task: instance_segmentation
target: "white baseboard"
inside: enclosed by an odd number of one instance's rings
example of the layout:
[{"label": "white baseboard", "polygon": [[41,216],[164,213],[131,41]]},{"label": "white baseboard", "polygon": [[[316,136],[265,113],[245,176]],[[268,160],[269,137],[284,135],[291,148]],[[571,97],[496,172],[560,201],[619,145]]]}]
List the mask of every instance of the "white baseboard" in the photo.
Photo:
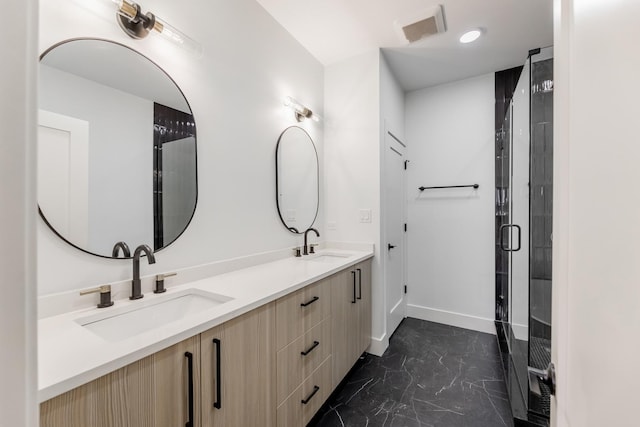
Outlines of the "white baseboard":
[{"label": "white baseboard", "polygon": [[521,340],[528,341],[529,339],[528,326],[519,324],[512,324],[511,327],[513,331],[514,335],[516,339]]},{"label": "white baseboard", "polygon": [[477,317],[464,314],[409,304],[407,306],[407,317],[411,317],[419,319],[448,325],[462,328],[491,334],[495,335],[496,331],[493,319]]},{"label": "white baseboard", "polygon": [[367,348],[367,353],[372,354],[376,356],[381,356],[385,352],[389,345],[389,340],[386,334],[379,338],[371,337],[370,345],[368,349]]}]

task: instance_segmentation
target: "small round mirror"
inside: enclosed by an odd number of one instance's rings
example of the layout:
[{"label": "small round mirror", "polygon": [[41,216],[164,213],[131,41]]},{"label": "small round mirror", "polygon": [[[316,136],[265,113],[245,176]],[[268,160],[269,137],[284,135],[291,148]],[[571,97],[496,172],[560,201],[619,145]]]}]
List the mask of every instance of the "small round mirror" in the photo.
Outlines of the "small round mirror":
[{"label": "small round mirror", "polygon": [[276,151],[276,195],[278,212],[282,222],[289,231],[298,234],[302,233],[313,225],[317,216],[319,203],[319,169],[317,152],[312,139],[304,129],[296,126],[291,126],[283,131],[278,140]]}]

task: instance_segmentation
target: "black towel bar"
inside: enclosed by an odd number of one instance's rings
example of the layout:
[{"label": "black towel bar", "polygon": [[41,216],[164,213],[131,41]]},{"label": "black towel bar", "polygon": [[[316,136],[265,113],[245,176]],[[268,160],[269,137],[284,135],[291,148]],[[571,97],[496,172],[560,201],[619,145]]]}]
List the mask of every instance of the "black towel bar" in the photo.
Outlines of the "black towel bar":
[{"label": "black towel bar", "polygon": [[479,188],[479,184],[473,184],[469,185],[464,185],[444,186],[424,187],[425,186],[419,187],[420,192],[429,189],[437,189],[456,188],[463,188],[472,187],[475,189]]}]

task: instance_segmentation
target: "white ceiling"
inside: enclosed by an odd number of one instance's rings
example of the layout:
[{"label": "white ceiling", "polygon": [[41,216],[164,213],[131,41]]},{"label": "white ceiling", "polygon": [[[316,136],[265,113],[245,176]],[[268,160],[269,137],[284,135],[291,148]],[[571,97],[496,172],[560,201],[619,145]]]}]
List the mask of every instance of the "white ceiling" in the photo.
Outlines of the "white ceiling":
[{"label": "white ceiling", "polygon": [[[313,55],[322,63],[326,65],[378,48],[383,48],[384,55],[403,88],[408,91],[436,85],[500,70],[523,64],[530,49],[552,45],[553,39],[552,0],[256,0]],[[409,45],[399,35],[394,23],[433,9],[439,4],[443,5],[447,31]],[[472,28],[481,28],[484,34],[477,42],[463,46],[458,41],[461,34]]]}]

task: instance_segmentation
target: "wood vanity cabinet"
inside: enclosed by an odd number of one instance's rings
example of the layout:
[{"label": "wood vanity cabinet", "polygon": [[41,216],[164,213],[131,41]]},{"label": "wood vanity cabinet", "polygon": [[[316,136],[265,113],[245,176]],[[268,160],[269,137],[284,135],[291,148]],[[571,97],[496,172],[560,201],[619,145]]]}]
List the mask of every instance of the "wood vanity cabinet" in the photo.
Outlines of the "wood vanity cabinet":
[{"label": "wood vanity cabinet", "polygon": [[[192,337],[168,348],[149,356],[45,402],[40,405],[40,427],[167,427],[184,426],[191,418],[192,426],[200,425],[200,406],[199,402],[200,378],[200,342],[198,337]],[[193,400],[189,402],[189,366],[191,364]],[[190,354],[191,361],[185,354]]]},{"label": "wood vanity cabinet", "polygon": [[40,404],[40,427],[303,427],[310,421],[369,344],[371,332],[371,261],[365,261],[332,276],[309,285],[197,335]]},{"label": "wood vanity cabinet", "polygon": [[276,301],[276,332],[277,340],[276,371],[277,427],[301,427],[306,425],[328,397],[333,390],[331,378],[331,354],[332,350],[331,327],[331,291],[329,279],[323,279]]},{"label": "wood vanity cabinet", "polygon": [[333,387],[335,388],[351,369],[362,353],[366,350],[370,343],[371,331],[371,261],[365,261],[331,277],[332,309],[333,368]]},{"label": "wood vanity cabinet", "polygon": [[221,427],[274,426],[276,418],[275,393],[275,384],[272,377],[275,370],[275,303],[270,303],[200,334],[202,385],[202,427]]}]

